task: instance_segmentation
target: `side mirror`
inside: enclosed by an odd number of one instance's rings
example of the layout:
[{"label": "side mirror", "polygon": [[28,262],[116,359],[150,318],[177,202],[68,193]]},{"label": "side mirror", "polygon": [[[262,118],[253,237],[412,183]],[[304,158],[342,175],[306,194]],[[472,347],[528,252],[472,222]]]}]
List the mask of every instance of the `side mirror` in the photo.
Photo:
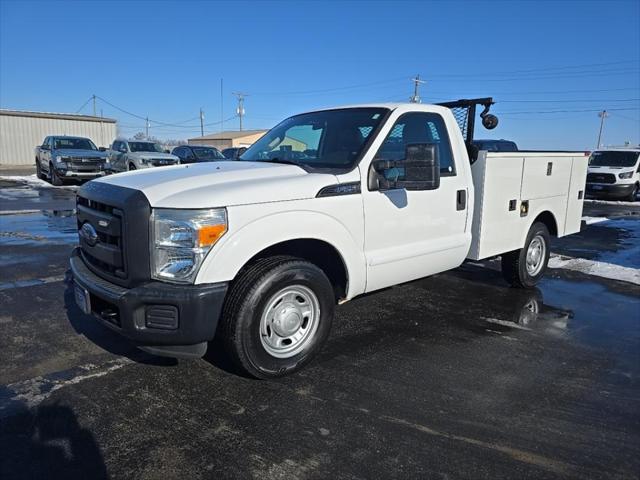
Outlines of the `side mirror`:
[{"label": "side mirror", "polygon": [[108,150],[104,147],[99,147],[99,151],[104,152]]},{"label": "side mirror", "polygon": [[123,146],[122,146],[117,150],[121,153],[127,153],[127,148]]},{"label": "side mirror", "polygon": [[378,184],[380,190],[398,189],[403,188],[407,190],[433,190],[439,188],[440,182],[440,166],[437,145],[425,143],[408,144],[406,147],[404,160],[378,160],[373,162],[373,168],[378,174]]},{"label": "side mirror", "polygon": [[50,148],[48,144],[44,144],[39,147],[43,150],[50,150]]}]

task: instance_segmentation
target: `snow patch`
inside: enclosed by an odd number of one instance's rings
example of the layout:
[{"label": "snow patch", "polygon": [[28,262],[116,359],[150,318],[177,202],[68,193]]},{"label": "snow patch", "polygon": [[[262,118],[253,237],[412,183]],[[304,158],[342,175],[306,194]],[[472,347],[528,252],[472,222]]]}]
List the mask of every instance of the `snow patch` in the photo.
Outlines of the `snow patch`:
[{"label": "snow patch", "polygon": [[134,362],[126,358],[120,358],[101,365],[89,364],[82,365],[68,371],[51,374],[47,376],[40,376],[5,386],[14,394],[0,399],[0,419],[3,415],[3,410],[9,410],[13,403],[23,404],[30,408],[34,407],[48,398],[51,394],[60,389],[70,385],[74,385],[90,379],[104,376],[128,365]]},{"label": "snow patch", "polygon": [[67,185],[58,187],[54,186],[47,182],[43,180],[37,178],[36,173],[31,175],[0,176],[0,180],[26,183],[26,184],[40,187],[76,189],[78,185]]},{"label": "snow patch", "polygon": [[552,255],[548,263],[549,268],[572,270],[591,275],[609,279],[623,281],[635,284],[640,286],[640,269],[622,266],[599,261],[590,260],[581,258],[576,258],[557,255]]}]

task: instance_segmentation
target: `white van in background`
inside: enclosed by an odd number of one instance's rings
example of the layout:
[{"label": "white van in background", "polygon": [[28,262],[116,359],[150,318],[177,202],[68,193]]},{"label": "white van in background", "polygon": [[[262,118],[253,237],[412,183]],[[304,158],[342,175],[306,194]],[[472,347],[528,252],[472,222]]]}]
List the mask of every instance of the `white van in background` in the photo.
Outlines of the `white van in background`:
[{"label": "white van in background", "polygon": [[586,190],[588,195],[596,197],[605,197],[623,199],[631,201],[635,201],[640,191],[640,147],[638,148],[624,148],[601,150],[593,152],[589,160]]}]

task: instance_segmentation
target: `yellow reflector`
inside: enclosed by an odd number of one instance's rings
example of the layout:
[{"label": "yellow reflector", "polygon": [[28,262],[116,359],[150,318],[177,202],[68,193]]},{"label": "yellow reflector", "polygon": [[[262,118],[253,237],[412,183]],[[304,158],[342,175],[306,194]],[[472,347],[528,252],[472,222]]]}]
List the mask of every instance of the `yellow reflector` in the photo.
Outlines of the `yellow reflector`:
[{"label": "yellow reflector", "polygon": [[226,231],[226,225],[210,225],[208,226],[204,226],[199,229],[199,246],[206,246],[214,244]]}]

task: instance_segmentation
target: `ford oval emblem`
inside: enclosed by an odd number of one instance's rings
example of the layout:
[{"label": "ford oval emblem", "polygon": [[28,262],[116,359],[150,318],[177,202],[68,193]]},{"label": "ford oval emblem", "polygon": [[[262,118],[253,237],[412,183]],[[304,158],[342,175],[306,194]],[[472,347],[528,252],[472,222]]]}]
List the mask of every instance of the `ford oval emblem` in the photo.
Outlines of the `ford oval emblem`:
[{"label": "ford oval emblem", "polygon": [[95,246],[98,241],[98,236],[97,232],[93,226],[89,222],[85,222],[79,231],[79,235],[86,241],[89,246]]}]

